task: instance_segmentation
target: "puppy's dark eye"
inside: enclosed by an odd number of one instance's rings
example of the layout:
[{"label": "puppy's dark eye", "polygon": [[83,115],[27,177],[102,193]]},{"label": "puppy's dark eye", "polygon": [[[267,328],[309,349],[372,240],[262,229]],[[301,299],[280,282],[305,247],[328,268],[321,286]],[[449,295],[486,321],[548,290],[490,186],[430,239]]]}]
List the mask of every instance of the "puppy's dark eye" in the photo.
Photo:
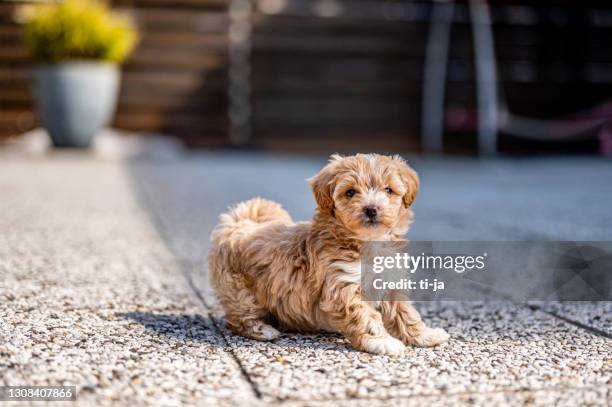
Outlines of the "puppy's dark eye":
[{"label": "puppy's dark eye", "polygon": [[387,194],[392,194],[394,192],[392,188],[388,187],[386,187],[385,190],[385,192],[389,193]]},{"label": "puppy's dark eye", "polygon": [[350,189],[346,191],[345,194],[348,198],[350,198],[354,196],[356,192],[354,189]]}]

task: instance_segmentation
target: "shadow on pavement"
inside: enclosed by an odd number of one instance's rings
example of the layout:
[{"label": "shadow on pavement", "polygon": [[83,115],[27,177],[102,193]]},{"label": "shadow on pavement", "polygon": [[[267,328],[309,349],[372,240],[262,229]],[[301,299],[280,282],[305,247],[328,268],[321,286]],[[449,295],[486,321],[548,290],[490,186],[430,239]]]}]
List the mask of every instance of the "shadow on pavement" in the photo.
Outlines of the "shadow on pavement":
[{"label": "shadow on pavement", "polygon": [[[120,317],[137,322],[153,333],[182,341],[191,341],[209,344],[215,346],[226,346],[218,335],[215,325],[210,317],[190,314],[160,314],[145,312],[130,312],[119,314]],[[241,337],[232,333],[224,327],[222,322],[218,321],[219,327],[232,344],[242,347],[249,347],[268,344],[292,348],[306,348],[322,350],[339,350],[351,352],[357,352],[340,334],[326,333],[303,334],[291,332],[283,332],[277,340],[270,342],[263,342]]]},{"label": "shadow on pavement", "polygon": [[146,312],[131,312],[119,314],[120,317],[137,322],[145,327],[145,328],[158,334],[182,340],[189,340],[201,342],[207,342],[214,345],[219,339],[212,334],[213,326],[212,321],[207,316],[188,314],[158,314]]}]

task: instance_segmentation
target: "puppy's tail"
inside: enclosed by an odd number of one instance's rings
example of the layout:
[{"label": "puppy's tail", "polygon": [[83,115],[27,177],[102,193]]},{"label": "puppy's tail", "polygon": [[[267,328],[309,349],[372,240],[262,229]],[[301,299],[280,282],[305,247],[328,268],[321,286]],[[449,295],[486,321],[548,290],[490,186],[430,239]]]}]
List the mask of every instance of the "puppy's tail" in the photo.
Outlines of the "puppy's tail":
[{"label": "puppy's tail", "polygon": [[231,208],[228,212],[221,215],[219,224],[213,235],[213,241],[221,239],[222,241],[226,237],[248,234],[252,227],[256,225],[270,222],[293,223],[289,213],[281,207],[281,205],[275,202],[261,198],[254,198],[238,204]]},{"label": "puppy's tail", "polygon": [[275,202],[258,197],[242,202],[231,208],[229,212],[221,215],[221,223],[228,225],[238,223],[245,221],[257,223],[263,223],[275,221],[285,221],[292,222],[291,218],[287,211],[283,209],[281,205]]}]

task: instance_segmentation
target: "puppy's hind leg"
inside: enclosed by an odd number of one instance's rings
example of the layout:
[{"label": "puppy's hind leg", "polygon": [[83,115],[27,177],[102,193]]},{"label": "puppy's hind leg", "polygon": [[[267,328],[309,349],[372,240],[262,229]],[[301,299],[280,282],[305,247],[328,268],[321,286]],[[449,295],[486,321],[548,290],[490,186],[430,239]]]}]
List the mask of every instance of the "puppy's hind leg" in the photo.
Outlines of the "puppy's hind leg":
[{"label": "puppy's hind leg", "polygon": [[258,304],[253,294],[247,288],[241,288],[231,293],[231,297],[227,295],[220,299],[225,311],[225,317],[228,326],[232,331],[238,335],[257,340],[264,341],[270,341],[275,339],[281,334],[278,330],[272,326],[264,322],[268,314],[265,309]]}]

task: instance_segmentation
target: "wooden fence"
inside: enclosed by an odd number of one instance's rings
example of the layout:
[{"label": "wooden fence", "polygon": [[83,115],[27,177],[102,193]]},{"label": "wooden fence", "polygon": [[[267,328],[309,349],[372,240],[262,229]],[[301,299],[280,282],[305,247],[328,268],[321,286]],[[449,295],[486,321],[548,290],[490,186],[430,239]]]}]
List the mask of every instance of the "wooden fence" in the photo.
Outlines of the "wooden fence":
[{"label": "wooden fence", "polygon": [[[262,148],[302,150],[368,149],[402,151],[419,149],[424,58],[431,11],[431,2],[395,0],[296,0],[274,1],[258,0],[251,16],[249,71],[250,95],[250,145]],[[115,126],[129,130],[174,134],[194,146],[230,146],[228,32],[231,0],[115,0],[114,5],[131,11],[143,35],[135,54],[126,63]],[[493,2],[494,32],[503,96],[513,112],[532,117],[557,117],[583,109],[609,98],[612,88],[612,6],[604,2],[547,1],[543,2]],[[447,80],[445,143],[449,151],[475,151],[475,94],[472,37],[466,5],[459,3],[455,12]],[[22,47],[19,28],[11,18],[16,2],[0,1],[0,137],[17,134],[35,126],[30,86],[32,65]],[[557,143],[520,142],[503,134],[500,144],[503,150],[557,148]],[[592,143],[569,143],[562,148],[593,150]],[[284,3],[283,9],[273,7]]]}]

